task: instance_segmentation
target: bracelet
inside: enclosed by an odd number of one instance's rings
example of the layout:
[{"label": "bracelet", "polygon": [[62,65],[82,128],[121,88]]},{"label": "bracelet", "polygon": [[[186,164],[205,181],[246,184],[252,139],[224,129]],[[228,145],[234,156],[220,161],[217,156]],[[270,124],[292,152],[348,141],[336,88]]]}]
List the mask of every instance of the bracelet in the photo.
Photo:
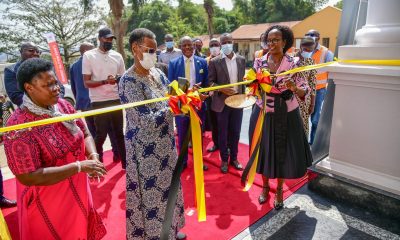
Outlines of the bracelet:
[{"label": "bracelet", "polygon": [[78,173],[81,172],[81,165],[80,161],[76,161],[78,169],[77,173],[78,171]]},{"label": "bracelet", "polygon": [[94,152],[90,154],[89,153],[88,159],[92,159],[90,158],[94,155],[98,157],[98,159],[100,155],[98,153]]}]

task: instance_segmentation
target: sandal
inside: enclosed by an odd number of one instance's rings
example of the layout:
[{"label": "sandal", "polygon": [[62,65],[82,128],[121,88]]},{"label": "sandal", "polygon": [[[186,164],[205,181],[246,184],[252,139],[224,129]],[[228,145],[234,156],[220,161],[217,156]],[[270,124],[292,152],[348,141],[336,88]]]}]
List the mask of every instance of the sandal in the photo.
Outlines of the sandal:
[{"label": "sandal", "polygon": [[274,206],[275,209],[278,210],[282,209],[284,205],[283,200],[283,188],[281,187],[282,188],[277,188],[275,195]]},{"label": "sandal", "polygon": [[270,187],[268,185],[267,187],[263,186],[263,190],[258,199],[258,201],[260,205],[264,204],[268,200]]}]

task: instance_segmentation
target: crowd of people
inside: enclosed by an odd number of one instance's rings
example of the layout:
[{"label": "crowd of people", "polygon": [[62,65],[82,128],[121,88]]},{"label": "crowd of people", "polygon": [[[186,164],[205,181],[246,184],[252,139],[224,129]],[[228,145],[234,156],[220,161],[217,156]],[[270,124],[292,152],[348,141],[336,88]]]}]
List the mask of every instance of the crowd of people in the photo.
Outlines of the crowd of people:
[{"label": "crowd of people", "polygon": [[[123,133],[123,111],[117,111],[86,118],[5,133],[4,145],[8,163],[17,180],[17,200],[21,239],[33,238],[100,239],[105,235],[106,230],[93,205],[89,184],[90,179],[99,179],[107,173],[103,161],[103,145],[108,134],[111,141],[114,162],[120,162],[126,173],[126,211],[127,239],[159,239],[165,214],[170,183],[184,139],[190,123],[189,116],[173,116],[166,101],[126,109],[126,129]],[[95,47],[89,43],[82,43],[80,47],[81,56],[70,68],[71,87],[77,103],[74,107],[62,99],[63,91],[50,62],[40,58],[40,51],[34,43],[28,42],[21,45],[21,61],[5,70],[5,86],[12,103],[18,107],[7,122],[8,126],[47,118],[161,97],[165,96],[169,83],[180,78],[188,79],[189,88],[195,89],[241,82],[246,74],[246,59],[234,51],[234,38],[227,32],[209,41],[209,53],[204,55],[202,40],[184,35],[176,44],[173,34],[164,35],[165,49],[157,56],[156,36],[150,30],[142,28],[133,30],[129,37],[129,48],[135,63],[126,70],[122,55],[112,49],[115,37],[108,27],[98,30],[99,47]],[[261,205],[268,201],[269,179],[277,179],[278,183],[274,204],[275,209],[283,208],[283,180],[304,176],[312,161],[310,146],[314,141],[328,75],[322,71],[308,71],[281,77],[273,77],[271,93],[264,92],[253,107],[250,120],[249,139],[253,137],[256,122],[260,114],[265,114],[260,143],[262,147],[258,156],[257,173],[263,177],[263,187],[258,200]],[[213,152],[218,150],[221,161],[220,170],[223,175],[229,172],[229,167],[239,170],[243,168],[237,152],[242,125],[243,109],[233,108],[225,104],[225,99],[233,95],[246,93],[244,84],[201,94],[202,108],[198,111],[203,131],[212,130],[213,145],[206,151]],[[260,37],[261,49],[254,54],[254,70],[266,69],[274,75],[297,67],[330,61],[333,55],[328,49],[319,44],[319,32],[311,29],[301,41],[300,49],[293,50],[294,37],[291,29],[285,26],[275,25],[266,30]],[[185,225],[182,189],[180,186],[169,235],[171,239],[183,239],[187,236],[179,230]],[[16,202],[2,196],[2,184],[0,184],[0,207],[14,207]],[[310,115],[311,119],[311,137],[308,141]],[[188,166],[187,156],[184,156],[183,168]],[[177,141],[174,133],[176,123]],[[204,172],[209,168],[204,164]]]}]

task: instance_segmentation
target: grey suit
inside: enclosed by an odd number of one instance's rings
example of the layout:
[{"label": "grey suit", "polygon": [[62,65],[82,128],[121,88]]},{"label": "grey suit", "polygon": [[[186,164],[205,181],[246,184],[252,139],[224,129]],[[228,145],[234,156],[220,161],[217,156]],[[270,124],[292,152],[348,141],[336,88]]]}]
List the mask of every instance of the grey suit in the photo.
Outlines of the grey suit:
[{"label": "grey suit", "polygon": [[[243,109],[235,109],[225,105],[225,100],[228,96],[217,90],[212,97],[212,102],[211,109],[217,113],[218,137],[218,143],[220,151],[220,155],[223,162],[228,162],[229,157],[231,162],[238,160],[237,157],[241,126],[243,113]],[[211,84],[222,85],[231,83],[225,58],[221,55],[212,59],[209,64],[209,72],[208,79]],[[238,82],[242,82],[245,72],[245,60],[241,55],[236,55],[236,60],[238,76],[237,75]],[[242,85],[238,87],[240,93],[245,93],[245,86]]]},{"label": "grey suit", "polygon": [[[220,55],[210,60],[209,67],[208,78],[210,84],[223,85],[231,83],[230,80],[227,65],[224,58],[222,58],[222,53]],[[211,107],[213,111],[218,112],[222,112],[225,105],[225,100],[228,96],[220,92],[215,92],[212,98],[212,103]],[[236,55],[236,59],[238,72],[238,80],[239,82],[243,81],[243,78],[245,74],[245,58],[239,55]],[[245,93],[245,85],[240,85],[239,88],[239,93]]]}]

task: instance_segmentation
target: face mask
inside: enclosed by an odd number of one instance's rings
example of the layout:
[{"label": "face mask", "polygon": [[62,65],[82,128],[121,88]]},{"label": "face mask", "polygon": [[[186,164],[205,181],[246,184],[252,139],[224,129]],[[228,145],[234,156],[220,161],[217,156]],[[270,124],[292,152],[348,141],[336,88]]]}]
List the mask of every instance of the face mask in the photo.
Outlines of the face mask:
[{"label": "face mask", "polygon": [[113,43],[111,42],[104,42],[103,45],[104,50],[107,51],[111,50],[113,45]]},{"label": "face mask", "polygon": [[211,47],[210,50],[211,55],[214,56],[218,56],[220,53],[220,47]]},{"label": "face mask", "polygon": [[232,53],[233,49],[233,44],[225,44],[221,46],[221,51],[226,55],[228,55]]},{"label": "face mask", "polygon": [[172,41],[168,41],[170,42],[165,42],[166,47],[169,49],[173,48],[174,46],[174,42]]},{"label": "face mask", "polygon": [[143,53],[143,60],[139,60],[140,63],[142,67],[148,70],[153,67],[154,67],[157,60],[157,57],[155,53],[152,54],[148,53]]},{"label": "face mask", "polygon": [[302,57],[305,58],[311,58],[312,52],[308,52],[302,51],[304,52],[301,52]]},{"label": "face mask", "polygon": [[260,42],[261,47],[262,49],[266,49],[267,47],[266,43],[264,42]]}]

